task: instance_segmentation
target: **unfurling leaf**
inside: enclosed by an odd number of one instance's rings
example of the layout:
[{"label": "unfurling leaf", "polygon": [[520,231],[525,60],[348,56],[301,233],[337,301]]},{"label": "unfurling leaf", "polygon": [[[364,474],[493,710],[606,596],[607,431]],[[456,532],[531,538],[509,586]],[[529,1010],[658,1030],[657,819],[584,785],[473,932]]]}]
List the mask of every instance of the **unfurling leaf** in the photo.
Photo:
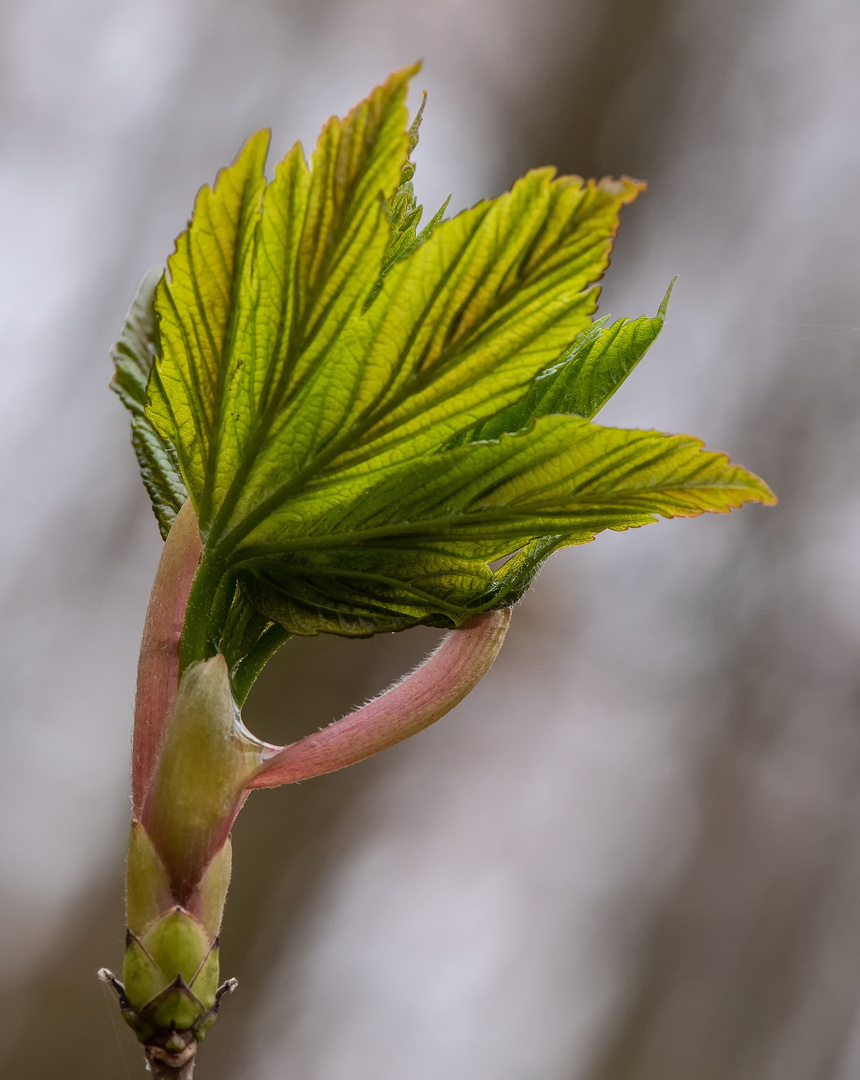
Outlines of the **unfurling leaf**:
[{"label": "unfurling leaf", "polygon": [[[234,679],[291,633],[365,635],[423,623],[454,628],[479,612],[514,603],[552,550],[592,539],[600,530],[630,528],[666,517],[725,511],[749,501],[774,501],[763,482],[687,437],[597,427],[590,421],[647,351],[663,325],[668,295],[654,318],[592,321],[622,207],[644,188],[632,179],[587,181],[539,168],[507,192],[442,222],[443,208],[423,231],[412,184],[419,115],[409,128],[404,104],[412,67],[396,73],[344,119],[326,124],[309,165],[297,144],[265,182],[266,132],[253,136],[211,189],[204,188],[151,304],[158,325],[136,333],[146,346],[120,347],[121,394],[146,428],[144,473],[162,523],[186,488],[199,517],[204,553],[184,644],[186,663],[224,650]],[[126,372],[125,355],[145,357]],[[181,481],[162,465],[176,462]]]}]

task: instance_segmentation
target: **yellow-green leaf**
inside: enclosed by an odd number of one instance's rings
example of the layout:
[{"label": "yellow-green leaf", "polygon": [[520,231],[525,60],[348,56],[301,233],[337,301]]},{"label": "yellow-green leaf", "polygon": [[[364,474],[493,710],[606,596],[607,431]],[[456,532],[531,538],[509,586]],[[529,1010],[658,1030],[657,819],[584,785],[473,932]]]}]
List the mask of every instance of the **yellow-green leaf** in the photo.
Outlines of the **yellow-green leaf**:
[{"label": "yellow-green leaf", "polygon": [[409,128],[404,98],[415,67],[396,72],[345,118],[327,122],[309,164],[296,144],[265,182],[266,133],[254,136],[212,189],[204,188],[154,298],[158,327],[142,416],[142,365],[121,369],[122,393],[164,454],[172,454],[198,511],[204,548],[182,639],[185,664],[222,650],[240,698],[266,657],[290,633],[368,634],[415,624],[458,625],[479,611],[514,602],[553,549],[589,540],[600,531],[774,500],[764,483],[689,437],[599,427],[589,422],[654,342],[665,320],[666,299],[655,317],[613,323],[593,318],[621,211],[645,186],[631,179],[586,181],[544,168],[528,173],[511,191],[417,232],[420,213],[412,186],[418,119]]}]

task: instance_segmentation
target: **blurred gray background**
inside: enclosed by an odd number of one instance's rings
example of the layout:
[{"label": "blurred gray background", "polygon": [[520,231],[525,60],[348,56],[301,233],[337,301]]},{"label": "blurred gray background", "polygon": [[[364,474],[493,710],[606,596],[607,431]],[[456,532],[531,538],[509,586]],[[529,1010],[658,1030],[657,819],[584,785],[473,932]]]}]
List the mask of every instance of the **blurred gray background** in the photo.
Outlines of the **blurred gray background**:
[{"label": "blurred gray background", "polygon": [[[241,983],[200,1052],[199,1080],[853,1080],[860,1075],[860,409],[860,7],[852,0],[518,0],[3,0],[0,10],[0,461],[0,561],[2,728],[0,767],[0,1074],[8,1078],[143,1077],[139,1051],[94,970],[121,963],[130,717],[137,644],[160,541],[137,475],[122,408],[107,390],[109,352],[142,272],[164,261],[202,183],[210,181],[254,128],[271,125],[278,157],[298,137],[309,147],[328,114],[345,111],[393,68],[424,58],[412,103],[430,94],[418,158],[417,191],[431,212],[451,190],[455,210],[503,190],[528,167],[547,164],[586,175],[627,173],[650,180],[651,190],[626,213],[600,309],[615,316],[653,313],[671,277],[681,274],[662,339],[600,420],[697,434],[769,480],[781,505],[610,534],[554,557],[518,610],[500,662],[466,703],[419,738],[348,772],[252,798],[235,829],[235,874],[223,935],[223,970]],[[433,646],[433,633],[417,631],[360,643],[321,639],[290,643],[255,691],[246,716],[258,733],[283,740],[331,720],[383,686]]]}]

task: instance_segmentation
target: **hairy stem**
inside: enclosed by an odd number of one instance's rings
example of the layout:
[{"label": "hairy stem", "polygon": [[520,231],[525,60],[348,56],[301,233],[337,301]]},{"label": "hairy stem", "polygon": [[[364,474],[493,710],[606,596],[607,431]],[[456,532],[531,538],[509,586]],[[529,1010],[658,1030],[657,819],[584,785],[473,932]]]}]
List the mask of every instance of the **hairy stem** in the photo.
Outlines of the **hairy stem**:
[{"label": "hairy stem", "polygon": [[180,510],[166,539],[155,577],[146,616],[138,664],[133,743],[132,776],[133,802],[136,815],[140,814],[163,736],[165,725],[178,689],[181,639],[188,600],[200,558],[202,548],[196,515],[189,499]]},{"label": "hairy stem", "polygon": [[471,691],[487,671],[501,648],[510,620],[510,608],[478,615],[458,630],[449,632],[437,650],[415,671],[378,698],[328,727],[272,754],[249,783],[248,788],[270,787],[302,780],[337,770],[360,761],[419,732],[446,714]]},{"label": "hairy stem", "polygon": [[148,1070],[154,1080],[192,1080],[193,1073],[196,1060],[196,1052],[183,1064],[178,1066],[170,1065],[159,1057],[157,1048],[146,1047],[145,1052]]}]

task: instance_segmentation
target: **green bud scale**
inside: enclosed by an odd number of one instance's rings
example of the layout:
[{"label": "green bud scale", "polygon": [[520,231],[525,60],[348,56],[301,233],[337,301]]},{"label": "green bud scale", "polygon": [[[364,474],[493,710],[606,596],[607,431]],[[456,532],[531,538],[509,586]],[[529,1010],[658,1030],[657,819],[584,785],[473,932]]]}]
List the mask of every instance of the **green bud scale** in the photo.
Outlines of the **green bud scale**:
[{"label": "green bud scale", "polygon": [[219,986],[219,928],[230,874],[231,846],[228,839],[212,860],[185,907],[173,901],[168,873],[143,825],[137,819],[132,824],[127,877],[127,924],[126,948],[121,981],[105,969],[99,974],[117,989],[122,1016],[145,1046],[150,1065],[176,1071],[190,1066],[199,1043],[215,1019],[222,997],[236,987],[233,979]]}]

